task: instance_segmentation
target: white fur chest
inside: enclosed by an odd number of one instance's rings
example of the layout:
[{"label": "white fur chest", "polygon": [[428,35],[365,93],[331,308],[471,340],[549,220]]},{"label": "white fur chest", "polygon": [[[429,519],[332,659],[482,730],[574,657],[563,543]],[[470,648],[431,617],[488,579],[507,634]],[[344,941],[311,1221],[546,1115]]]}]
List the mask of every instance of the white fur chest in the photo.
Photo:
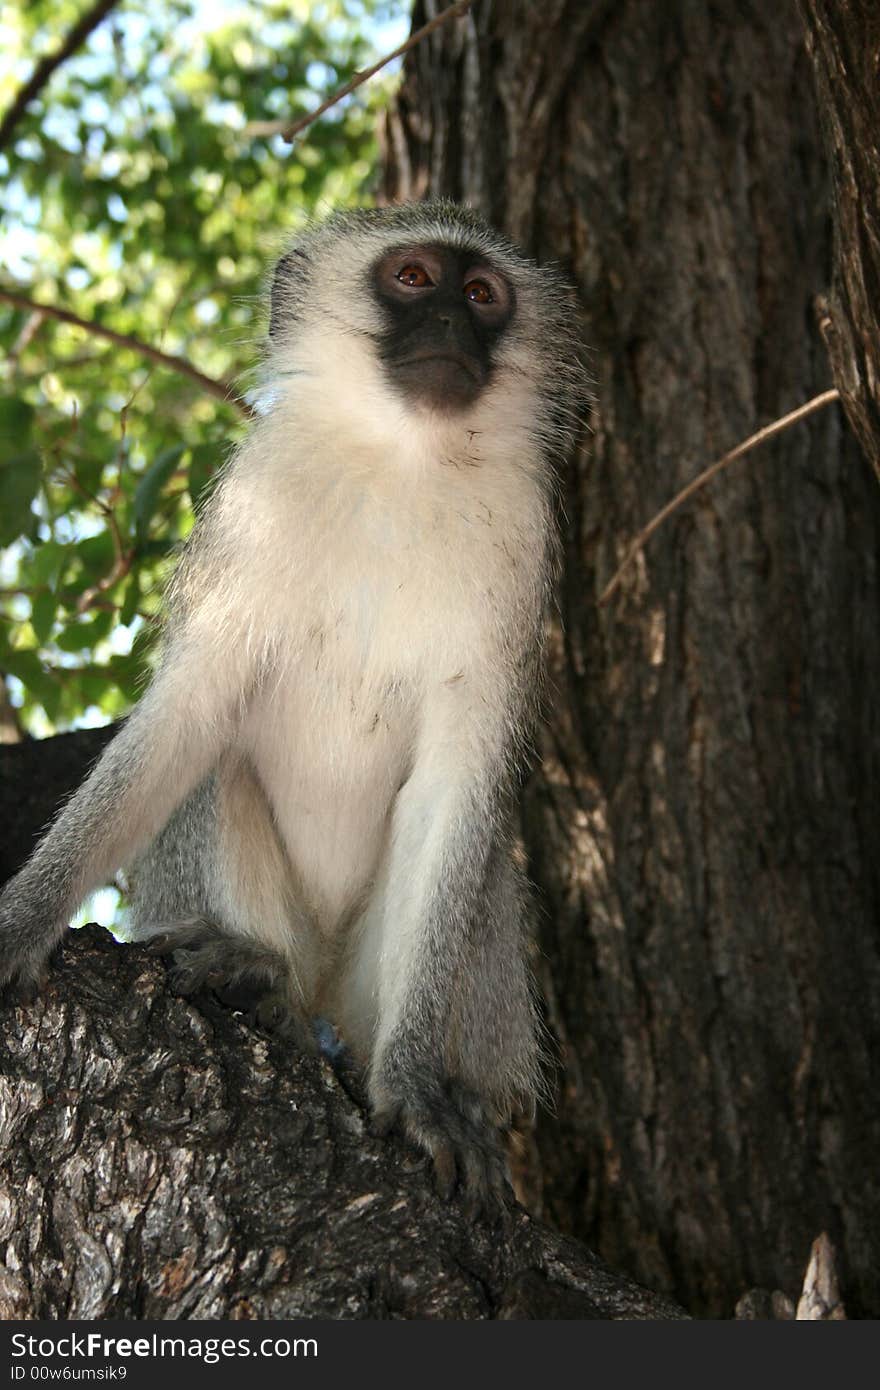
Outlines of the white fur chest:
[{"label": "white fur chest", "polygon": [[[257,579],[251,590],[255,636],[273,654],[268,678],[249,711],[242,737],[271,800],[280,834],[320,923],[340,922],[374,872],[398,789],[413,769],[428,705],[442,701],[454,727],[465,726],[502,691],[517,634],[536,631],[546,542],[545,510],[539,489],[530,475],[501,459],[463,458],[435,449],[431,466],[403,442],[396,454],[363,448],[348,456],[298,440],[295,455],[275,426],[272,454],[263,441],[260,459],[272,464],[250,473],[243,453],[230,480],[227,515],[248,518],[234,539],[239,551],[256,557]],[[233,508],[239,486],[248,494]]]},{"label": "white fur chest", "polygon": [[300,439],[294,452],[276,424],[271,465],[246,482],[256,495],[242,511],[260,519],[247,547],[259,556],[260,588],[258,607],[295,661],[299,653],[317,655],[328,679],[380,689],[390,681],[450,680],[469,666],[482,665],[509,642],[509,634],[540,601],[547,540],[545,504],[534,476],[505,457],[484,455],[476,441],[459,431],[452,440],[397,437],[344,453],[341,441]]}]

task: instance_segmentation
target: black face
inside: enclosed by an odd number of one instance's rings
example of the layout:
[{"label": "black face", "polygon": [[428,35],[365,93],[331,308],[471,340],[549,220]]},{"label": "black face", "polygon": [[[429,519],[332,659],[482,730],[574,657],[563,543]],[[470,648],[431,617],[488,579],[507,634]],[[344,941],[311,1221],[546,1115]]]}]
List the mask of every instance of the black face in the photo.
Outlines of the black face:
[{"label": "black face", "polygon": [[379,352],[391,380],[410,400],[454,412],[472,404],[489,381],[492,370],[492,352],[512,317],[515,305],[513,287],[497,270],[475,254],[434,244],[404,246],[384,254],[372,269],[374,290],[385,313],[387,326]]}]

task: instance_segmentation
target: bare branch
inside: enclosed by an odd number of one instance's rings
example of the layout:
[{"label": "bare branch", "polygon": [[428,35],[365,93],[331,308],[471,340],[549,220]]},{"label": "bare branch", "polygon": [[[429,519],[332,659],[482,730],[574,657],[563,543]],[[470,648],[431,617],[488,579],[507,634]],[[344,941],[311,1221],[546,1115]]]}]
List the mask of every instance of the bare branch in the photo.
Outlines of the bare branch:
[{"label": "bare branch", "polygon": [[637,535],[629,547],[620,565],[598,600],[600,606],[607,602],[619,586],[624,572],[649,538],[670,515],[729,464],[761,444],[781,433],[787,428],[841,398],[836,388],[831,388],[754,433],[733,449],[714,462],[689,483],[667,504],[652,519]]},{"label": "bare branch", "polygon": [[446,22],[463,16],[471,7],[473,0],[458,0],[411,35],[409,39],[375,64],[361,72],[335,92],[313,112],[292,123],[282,120],[250,122],[245,128],[245,134],[251,136],[268,136],[279,134],[289,142],[345,97],[367,81],[394,59],[406,53]]},{"label": "bare branch", "polygon": [[81,616],[91,608],[100,606],[96,601],[103,594],[121,580],[127,576],[131,569],[136,553],[133,548],[119,555],[115,560],[110,572],[99,580],[80,595],[76,604],[76,610]]},{"label": "bare branch", "polygon": [[20,89],[0,122],[0,150],[6,147],[12,136],[15,127],[24,114],[28,104],[38,95],[60,65],[80,47],[118,2],[118,0],[97,0],[96,4],[82,16],[61,45],[55,52],[43,58],[36,66],[31,76]]},{"label": "bare branch", "polygon": [[43,312],[35,312],[29,315],[18,335],[8,355],[7,360],[9,368],[12,372],[17,372],[21,355],[26,350],[37,334],[44,320]]},{"label": "bare branch", "polygon": [[93,336],[99,337],[131,350],[163,367],[189,378],[208,394],[234,407],[248,419],[254,413],[246,401],[237,394],[231,383],[207,376],[186,359],[166,353],[130,335],[120,333],[97,323],[84,319],[64,308],[40,303],[0,287],[0,300],[25,311],[44,315],[80,328]]}]

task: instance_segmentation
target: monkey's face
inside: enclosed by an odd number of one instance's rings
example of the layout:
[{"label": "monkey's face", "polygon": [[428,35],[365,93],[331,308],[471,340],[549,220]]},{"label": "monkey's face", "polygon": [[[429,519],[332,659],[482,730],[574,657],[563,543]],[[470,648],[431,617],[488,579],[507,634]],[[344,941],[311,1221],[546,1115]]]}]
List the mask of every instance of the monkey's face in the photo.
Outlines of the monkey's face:
[{"label": "monkey's face", "polygon": [[383,254],[370,269],[370,285],[382,311],[384,330],[379,339],[379,355],[389,380],[411,404],[453,413],[471,406],[489,382],[493,369],[493,353],[516,312],[515,288],[497,267],[469,251],[435,243],[398,246]]},{"label": "monkey's face", "polygon": [[441,200],[386,208],[344,211],[308,231],[278,262],[271,288],[269,334],[270,372],[275,404],[299,433],[333,435],[337,452],[361,458],[365,447],[376,447],[382,460],[419,455],[427,468],[439,455],[458,456],[478,436],[501,456],[523,460],[530,449],[539,468],[549,450],[555,455],[567,447],[585,387],[575,300],[567,280],[551,267],[538,267],[469,210]]}]

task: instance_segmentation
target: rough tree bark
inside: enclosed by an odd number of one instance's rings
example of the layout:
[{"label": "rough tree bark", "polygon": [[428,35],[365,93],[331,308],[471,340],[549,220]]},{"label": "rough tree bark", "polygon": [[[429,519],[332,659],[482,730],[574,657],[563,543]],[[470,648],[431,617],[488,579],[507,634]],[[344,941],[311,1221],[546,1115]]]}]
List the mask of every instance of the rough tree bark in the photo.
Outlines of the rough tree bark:
[{"label": "rough tree bark", "polygon": [[324,1061],[294,1057],[209,996],[186,1002],[167,990],[165,967],[140,947],[120,947],[99,927],[69,934],[45,992],[33,1005],[3,1012],[0,1034],[0,1319],[115,1318],[676,1318],[682,1310],[613,1274],[581,1245],[535,1224],[520,1211],[504,1230],[469,1221],[457,1204],[443,1204],[394,1143],[371,1138],[360,1098],[344,1088]]},{"label": "rough tree bark", "polygon": [[[400,99],[387,121],[386,198],[442,193],[470,201],[540,258],[567,264],[580,287],[599,404],[593,429],[563,479],[565,562],[551,664],[553,704],[524,806],[524,839],[543,898],[542,971],[550,1023],[560,1042],[563,1071],[555,1114],[542,1116],[535,1141],[534,1206],[651,1286],[674,1290],[692,1312],[727,1313],[747,1285],[792,1289],[814,1235],[827,1228],[843,1256],[843,1293],[851,1313],[880,1312],[880,1116],[876,1102],[880,1064],[880,863],[875,848],[880,757],[878,579],[880,493],[835,406],[732,468],[661,529],[606,609],[595,603],[633,534],[700,468],[748,434],[831,384],[812,308],[830,275],[830,201],[803,33],[793,4],[549,0],[544,4],[477,2],[470,15],[411,54]],[[434,11],[433,2],[416,4],[414,25]]]},{"label": "rough tree bark", "polygon": [[835,378],[850,423],[880,479],[880,235],[880,12],[874,0],[799,0],[813,64],[819,105],[833,180],[835,237],[833,290],[819,317]]}]

